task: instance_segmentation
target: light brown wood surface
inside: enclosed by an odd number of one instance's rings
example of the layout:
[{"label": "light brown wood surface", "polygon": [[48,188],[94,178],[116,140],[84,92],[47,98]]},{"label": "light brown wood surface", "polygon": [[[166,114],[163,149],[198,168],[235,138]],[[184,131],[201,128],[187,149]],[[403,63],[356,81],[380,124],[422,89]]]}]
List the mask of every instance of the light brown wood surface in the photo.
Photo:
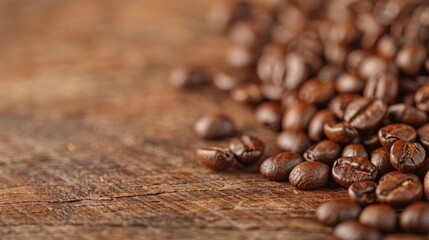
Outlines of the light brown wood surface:
[{"label": "light brown wood surface", "polygon": [[235,168],[223,174],[204,169],[195,159],[194,152],[197,147],[228,142],[207,142],[197,139],[192,132],[192,125],[198,117],[209,112],[223,111],[229,113],[243,132],[260,136],[268,147],[267,155],[275,153],[275,134],[257,124],[250,109],[233,102],[225,95],[211,87],[190,91],[177,91],[170,87],[167,80],[170,68],[178,63],[198,63],[219,66],[223,60],[223,51],[227,45],[226,41],[211,30],[205,20],[205,13],[214,1],[192,0],[1,0],[0,6],[0,234],[2,239],[316,239],[329,238],[331,230],[318,224],[314,219],[314,212],[319,204],[333,198],[346,197],[345,190],[324,189],[315,191],[298,191],[288,184],[265,181],[254,169]]}]

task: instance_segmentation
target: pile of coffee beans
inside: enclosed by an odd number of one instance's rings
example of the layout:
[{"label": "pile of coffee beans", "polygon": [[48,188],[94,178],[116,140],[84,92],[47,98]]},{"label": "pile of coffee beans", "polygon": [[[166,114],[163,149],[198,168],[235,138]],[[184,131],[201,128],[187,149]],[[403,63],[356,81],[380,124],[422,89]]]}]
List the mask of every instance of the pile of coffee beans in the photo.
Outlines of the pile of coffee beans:
[{"label": "pile of coffee beans", "polygon": [[[203,165],[215,170],[225,170],[236,162],[245,166],[260,163],[260,174],[271,181],[289,181],[292,186],[304,190],[316,189],[335,183],[340,187],[348,188],[349,199],[335,200],[324,204],[316,211],[316,218],[324,225],[335,226],[334,235],[340,239],[380,239],[386,234],[385,239],[421,239],[423,234],[429,234],[429,130],[428,116],[429,110],[429,1],[420,0],[267,0],[254,3],[244,0],[235,0],[222,3],[209,12],[209,19],[214,27],[229,38],[231,46],[226,53],[226,69],[212,73],[201,67],[183,67],[172,71],[171,80],[174,85],[182,88],[199,86],[211,82],[221,91],[227,92],[233,100],[251,106],[255,111],[256,121],[278,133],[276,144],[283,151],[260,162],[264,152],[264,144],[256,138],[246,135],[232,139],[228,147],[199,148],[196,155]],[[195,134],[204,139],[220,139],[237,134],[234,124],[228,116],[213,113],[202,118],[195,125]]]}]

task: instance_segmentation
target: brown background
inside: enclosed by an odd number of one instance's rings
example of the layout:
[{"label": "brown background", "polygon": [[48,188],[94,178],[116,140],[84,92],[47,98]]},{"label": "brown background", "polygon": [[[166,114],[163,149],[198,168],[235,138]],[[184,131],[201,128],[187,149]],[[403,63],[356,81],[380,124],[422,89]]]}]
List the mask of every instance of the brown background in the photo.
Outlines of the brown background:
[{"label": "brown background", "polygon": [[230,114],[243,132],[261,136],[268,146],[268,154],[275,152],[274,134],[256,124],[250,110],[229,100],[226,96],[210,87],[194,91],[177,92],[168,85],[167,77],[172,66],[178,63],[204,63],[217,67],[223,58],[222,51],[227,46],[225,40],[213,32],[205,22],[205,12],[214,1],[193,0],[0,0],[0,234],[3,239],[123,238],[229,239],[233,237],[239,239],[318,239],[328,237],[331,230],[316,223],[313,215],[317,206],[326,200],[345,196],[345,191],[327,190],[302,192],[290,187],[287,183],[267,182],[254,171],[236,168],[226,173],[215,173],[201,167],[195,159],[194,152],[197,147],[212,144],[198,140],[191,131],[194,121],[204,113],[223,110]]}]

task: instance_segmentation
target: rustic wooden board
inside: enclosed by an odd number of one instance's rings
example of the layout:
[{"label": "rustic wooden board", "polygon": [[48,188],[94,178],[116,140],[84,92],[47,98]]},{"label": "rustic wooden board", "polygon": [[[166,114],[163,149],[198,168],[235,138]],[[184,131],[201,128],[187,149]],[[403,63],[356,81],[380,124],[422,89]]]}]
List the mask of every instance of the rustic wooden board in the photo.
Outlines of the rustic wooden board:
[{"label": "rustic wooden board", "polygon": [[[317,239],[329,237],[331,229],[318,225],[312,216],[317,206],[328,199],[345,197],[345,190],[298,191],[284,183],[269,182],[260,177],[254,169],[235,168],[226,173],[215,173],[201,167],[193,156],[197,147],[215,143],[201,141],[194,136],[191,130],[195,120],[204,113],[224,110],[232,115],[243,132],[261,136],[268,146],[268,155],[277,152],[274,143],[275,135],[257,124],[250,110],[234,102],[212,88],[178,92],[168,86],[167,79],[170,67],[179,62],[204,63],[219,66],[223,58],[222,51],[228,44],[205,24],[205,13],[213,1],[187,0],[1,0],[0,5],[0,232],[2,239],[54,239],[75,238],[98,239],[111,238],[134,239],[201,239],[203,235],[209,239]],[[227,144],[223,141],[214,144]]]}]

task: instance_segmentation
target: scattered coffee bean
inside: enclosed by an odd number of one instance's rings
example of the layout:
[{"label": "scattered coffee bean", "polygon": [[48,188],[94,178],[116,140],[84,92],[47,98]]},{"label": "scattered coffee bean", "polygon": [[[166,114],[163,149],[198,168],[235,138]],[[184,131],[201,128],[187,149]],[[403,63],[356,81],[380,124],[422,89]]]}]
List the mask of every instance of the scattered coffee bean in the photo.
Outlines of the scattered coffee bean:
[{"label": "scattered coffee bean", "polygon": [[294,167],[303,162],[303,160],[300,154],[291,152],[283,152],[278,154],[277,154],[268,158],[262,163],[260,167],[260,171],[261,175],[268,179],[272,181],[287,181],[289,177],[290,173]]},{"label": "scattered coffee bean", "polygon": [[378,240],[382,239],[382,236],[380,232],[376,229],[362,224],[356,221],[345,221],[336,226],[334,230],[334,235],[337,239],[342,240]]},{"label": "scattered coffee bean", "polygon": [[396,57],[396,65],[403,71],[407,74],[412,76],[416,75],[421,68],[423,64],[426,59],[427,55],[426,47],[422,44],[418,42],[410,42],[401,48],[398,53]]},{"label": "scattered coffee bean", "polygon": [[265,99],[264,98],[260,89],[258,85],[254,83],[246,83],[248,84],[241,85],[235,88],[231,91],[231,97],[234,101],[247,104],[252,104],[250,105],[262,103],[261,102]]},{"label": "scattered coffee bean", "polygon": [[362,92],[364,88],[365,84],[365,81],[359,77],[356,73],[342,73],[338,78],[335,83],[335,87],[337,92],[342,93],[354,93],[358,94]]},{"label": "scattered coffee bean", "polygon": [[359,217],[359,222],[363,224],[377,229],[385,233],[390,233],[394,231],[396,227],[397,218],[395,210],[388,205],[382,204],[376,204],[365,207],[362,211]]},{"label": "scattered coffee bean", "polygon": [[194,127],[195,133],[200,137],[204,139],[218,139],[230,136],[236,132],[234,123],[232,121],[229,117],[223,114],[215,113],[217,114],[211,114],[204,116],[198,120]]},{"label": "scattered coffee bean", "polygon": [[328,181],[329,177],[329,168],[326,164],[319,162],[311,161],[303,162],[297,165],[291,172],[289,176],[289,181],[291,185],[299,189],[304,190],[308,190],[320,188],[326,185]]},{"label": "scattered coffee bean", "polygon": [[417,91],[415,95],[415,100],[417,108],[423,111],[428,112],[429,112],[429,84],[425,84],[424,86],[420,87]]},{"label": "scattered coffee bean", "polygon": [[179,67],[175,69],[171,72],[170,78],[170,82],[174,87],[181,88],[188,88],[193,87],[200,86],[208,82],[209,82],[210,78],[209,74],[207,72],[204,68],[200,67]]},{"label": "scattered coffee bean", "polygon": [[325,123],[335,123],[335,115],[332,111],[328,109],[324,109],[316,113],[311,119],[308,126],[308,134],[309,138],[313,141],[320,141],[324,138],[323,127]]},{"label": "scattered coffee bean", "polygon": [[414,172],[421,168],[424,164],[426,155],[424,149],[422,145],[418,143],[413,143],[403,140],[397,140],[392,146],[390,150],[390,161],[393,167],[400,171],[405,172]]},{"label": "scattered coffee bean", "polygon": [[317,104],[321,104],[325,103],[331,99],[334,96],[335,92],[334,85],[333,81],[324,81],[318,78],[314,78],[305,82],[300,89],[299,94],[299,98],[309,103]]},{"label": "scattered coffee bean", "polygon": [[232,139],[229,145],[229,148],[233,153],[238,161],[239,162],[244,165],[247,166],[251,165],[258,161],[262,157],[264,153],[265,147],[262,141],[254,137],[253,137],[247,135],[243,135]]},{"label": "scattered coffee bean", "polygon": [[323,131],[327,138],[335,142],[343,144],[346,144],[351,142],[358,137],[358,131],[348,123],[346,122],[342,122],[340,123],[326,123],[323,127]]},{"label": "scattered coffee bean", "polygon": [[211,169],[221,171],[219,170],[224,170],[230,167],[234,164],[235,158],[233,154],[228,148],[214,147],[211,147],[207,148],[199,148],[197,151],[197,157],[200,162],[206,167]]},{"label": "scattered coffee bean", "polygon": [[334,113],[336,117],[342,120],[344,119],[344,114],[347,107],[351,102],[359,98],[359,95],[351,94],[340,94],[332,99],[329,104],[329,109]]},{"label": "scattered coffee bean", "polygon": [[331,166],[338,157],[340,152],[340,146],[336,143],[330,140],[324,140],[309,148],[303,155],[305,160],[310,161],[319,161]]},{"label": "scattered coffee bean", "polygon": [[423,146],[429,151],[429,124],[426,124],[424,125],[418,129],[417,134],[418,132],[419,139]]},{"label": "scattered coffee bean", "polygon": [[379,174],[379,176],[382,176],[387,173],[395,170],[393,166],[391,165],[390,160],[390,153],[388,149],[383,147],[382,147],[375,149],[371,154],[371,162],[373,163],[377,170]]},{"label": "scattered coffee bean", "polygon": [[317,109],[314,105],[307,103],[303,101],[299,101],[294,104],[288,107],[285,112],[283,117],[282,126],[284,130],[298,131],[302,131],[306,130],[309,123],[314,114],[316,113]]},{"label": "scattered coffee bean", "polygon": [[422,234],[428,234],[429,232],[429,204],[427,203],[422,202],[418,202],[411,205],[404,209],[400,216],[400,224],[403,230],[410,231],[416,232]]},{"label": "scattered coffee bean", "polygon": [[350,122],[351,126],[361,130],[368,129],[374,127],[382,121],[384,117],[387,110],[387,106],[382,100],[378,100],[365,97],[354,100],[348,105],[345,112],[344,116],[344,120]]},{"label": "scattered coffee bean", "polygon": [[251,79],[250,74],[252,74],[247,71],[229,70],[227,70],[218,73],[214,75],[213,80],[214,85],[219,89],[225,91],[229,91],[243,84]]},{"label": "scattered coffee bean", "polygon": [[348,189],[348,194],[351,200],[361,205],[367,205],[372,204],[376,202],[376,189],[377,185],[375,182],[371,181],[360,181],[351,184]]},{"label": "scattered coffee bean", "polygon": [[411,142],[415,140],[417,135],[417,133],[414,128],[406,124],[391,124],[381,128],[378,132],[378,138],[382,146],[389,148],[397,141],[399,140],[403,140]]},{"label": "scattered coffee bean", "polygon": [[325,225],[334,226],[344,221],[349,220],[353,220],[357,219],[362,208],[357,204],[351,201],[347,200],[332,200],[319,206],[316,212],[316,217],[319,222]]},{"label": "scattered coffee bean", "polygon": [[342,153],[342,157],[361,157],[367,159],[369,158],[368,153],[367,153],[365,148],[362,144],[356,143],[352,143],[350,144],[349,144],[344,148]]},{"label": "scattered coffee bean", "polygon": [[384,100],[386,102],[394,102],[397,96],[398,92],[398,81],[395,75],[387,73],[383,73],[385,74],[378,75],[369,79],[368,80],[365,87],[364,95],[367,97],[376,98]]},{"label": "scattered coffee bean", "polygon": [[426,113],[412,106],[406,104],[400,103],[401,104],[396,104],[389,106],[388,111],[389,118],[395,122],[397,122],[412,125],[410,126],[418,127],[428,122],[428,117]]},{"label": "scattered coffee bean", "polygon": [[281,107],[278,103],[272,102],[267,102],[259,105],[256,111],[256,118],[258,122],[266,126],[275,131],[279,131],[281,130],[281,126],[282,112]]},{"label": "scattered coffee bean", "polygon": [[294,152],[301,153],[305,152],[311,145],[311,142],[308,137],[304,132],[296,131],[282,131],[277,138],[277,145],[282,149],[286,151],[290,151]]},{"label": "scattered coffee bean", "polygon": [[373,181],[377,178],[377,171],[375,166],[368,160],[364,158],[360,157],[342,157],[335,161],[332,170],[332,175],[335,181],[339,184],[344,187],[349,187],[352,183],[360,181],[368,180]]}]

